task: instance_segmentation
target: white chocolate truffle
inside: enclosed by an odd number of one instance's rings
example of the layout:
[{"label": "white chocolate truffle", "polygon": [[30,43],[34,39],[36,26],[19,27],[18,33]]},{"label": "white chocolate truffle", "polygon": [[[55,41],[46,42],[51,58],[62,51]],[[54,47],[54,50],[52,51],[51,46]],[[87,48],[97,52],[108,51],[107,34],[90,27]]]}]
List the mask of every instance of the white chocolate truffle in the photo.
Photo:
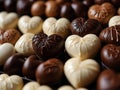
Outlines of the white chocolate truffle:
[{"label": "white chocolate truffle", "polygon": [[1,74],[0,77],[0,90],[22,90],[23,86],[23,81],[21,77],[16,75],[9,76],[6,74]]},{"label": "white chocolate truffle", "polygon": [[120,16],[113,16],[109,21],[109,27],[117,25],[120,25]]},{"label": "white chocolate truffle", "polygon": [[79,89],[74,89],[77,90],[89,90],[85,88],[77,88]]},{"label": "white chocolate truffle", "polygon": [[59,86],[58,90],[74,90],[74,88],[73,87],[68,85],[65,85],[60,87]]},{"label": "white chocolate truffle", "polygon": [[32,18],[26,15],[25,15],[21,17],[18,22],[18,26],[21,32],[24,33],[31,33],[35,34],[42,31],[42,28],[43,22],[42,18],[38,17],[40,16],[36,16],[32,17]]},{"label": "white chocolate truffle", "polygon": [[98,63],[94,60],[90,59],[83,60],[83,61],[78,58],[72,58],[68,60],[65,62],[64,68],[64,72],[66,77],[71,84],[71,86],[72,84],[74,88],[78,88],[85,87],[89,85],[94,82],[97,77],[98,76],[100,71],[100,67]]},{"label": "white chocolate truffle", "polygon": [[39,89],[36,90],[52,90],[49,86],[43,85],[37,88]]},{"label": "white chocolate truffle", "polygon": [[30,82],[24,85],[23,89],[21,90],[37,90],[38,88],[39,87],[40,87],[39,83],[33,81],[31,82]]},{"label": "white chocolate truffle", "polygon": [[0,57],[0,65],[3,65],[9,57],[15,53],[15,49],[13,45],[9,43],[3,43],[5,44],[1,44],[0,47],[0,52],[1,50]]},{"label": "white chocolate truffle", "polygon": [[30,55],[34,54],[34,51],[32,45],[32,39],[34,35],[35,34],[29,33],[25,33],[27,34],[23,34],[16,43],[15,46],[16,51],[25,55]]},{"label": "white chocolate truffle", "polygon": [[51,17],[47,19],[46,19],[43,24],[43,32],[49,36],[53,34],[57,34],[63,37],[64,38],[68,36],[70,32],[69,25],[70,27],[70,21],[69,20],[65,18],[61,18],[57,20],[55,18]]},{"label": "white chocolate truffle", "polygon": [[97,53],[99,50],[101,46],[101,44],[100,40],[96,35],[92,34],[88,34],[83,37],[81,37],[77,35],[72,35],[68,36],[65,42],[65,48],[68,54],[72,57],[78,57],[82,60],[89,58],[93,58]]},{"label": "white chocolate truffle", "polygon": [[16,28],[17,27],[18,19],[18,15],[16,13],[12,12],[8,13],[5,11],[1,12],[0,13],[0,28],[5,29]]}]

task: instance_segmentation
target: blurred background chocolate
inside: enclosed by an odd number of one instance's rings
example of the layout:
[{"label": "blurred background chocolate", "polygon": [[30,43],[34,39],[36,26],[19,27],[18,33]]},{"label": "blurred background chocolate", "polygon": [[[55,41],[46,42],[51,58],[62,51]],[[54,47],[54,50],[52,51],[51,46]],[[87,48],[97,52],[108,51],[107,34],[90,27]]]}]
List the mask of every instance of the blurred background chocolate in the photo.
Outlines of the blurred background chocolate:
[{"label": "blurred background chocolate", "polygon": [[101,4],[106,2],[110,2],[112,0],[94,0],[95,3],[100,5]]},{"label": "blurred background chocolate", "polygon": [[0,11],[3,11],[4,9],[4,0],[0,0]]}]

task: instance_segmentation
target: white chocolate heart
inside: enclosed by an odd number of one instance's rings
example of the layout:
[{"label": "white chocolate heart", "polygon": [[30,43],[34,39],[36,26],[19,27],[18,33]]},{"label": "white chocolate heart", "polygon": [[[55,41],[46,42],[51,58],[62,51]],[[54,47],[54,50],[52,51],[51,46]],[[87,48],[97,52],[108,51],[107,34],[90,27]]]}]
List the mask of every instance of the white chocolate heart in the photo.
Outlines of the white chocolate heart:
[{"label": "white chocolate heart", "polygon": [[90,59],[87,59],[83,61],[78,58],[72,58],[70,59],[65,62],[64,69],[65,76],[66,76],[68,80],[73,86],[74,87],[76,88],[85,87],[89,85],[93,82],[94,82],[98,75],[100,71],[100,67],[98,63],[94,60]]},{"label": "white chocolate heart", "polygon": [[47,19],[46,19],[43,24],[43,32],[48,35],[48,36],[53,34],[57,34],[63,37],[64,38],[68,36],[70,32],[69,25],[70,27],[70,21],[69,20],[65,18],[61,18],[57,20],[55,18],[51,17]]},{"label": "white chocolate heart", "polygon": [[32,39],[34,35],[35,34],[30,33],[26,33],[22,35],[16,43],[15,46],[16,51],[25,55],[30,55],[34,54],[34,51],[32,45]]},{"label": "white chocolate heart", "polygon": [[1,74],[0,77],[0,90],[22,90],[23,86],[23,81],[21,77],[16,75],[9,76],[6,74]]},{"label": "white chocolate heart", "polygon": [[112,16],[114,17],[110,18],[109,23],[109,27],[117,25],[120,25],[120,16],[119,15],[117,16]]},{"label": "white chocolate heart", "polygon": [[3,43],[5,44],[1,44],[0,47],[0,65],[3,65],[8,58],[15,53],[15,49],[13,45],[9,43]]},{"label": "white chocolate heart", "polygon": [[5,29],[16,28],[18,21],[18,15],[15,13],[14,12],[8,13],[4,11],[2,12],[0,12],[0,28]]},{"label": "white chocolate heart", "polygon": [[81,37],[77,35],[72,35],[68,36],[65,42],[65,48],[68,54],[72,57],[79,57],[81,60],[89,58],[93,58],[97,53],[99,50],[101,46],[101,44],[100,40],[96,35],[92,34],[88,34],[83,37]]},{"label": "white chocolate heart", "polygon": [[38,16],[30,17],[26,15],[25,15],[21,17],[18,22],[18,26],[21,32],[24,33],[31,33],[35,34],[42,31],[42,28],[43,22],[42,18]]}]

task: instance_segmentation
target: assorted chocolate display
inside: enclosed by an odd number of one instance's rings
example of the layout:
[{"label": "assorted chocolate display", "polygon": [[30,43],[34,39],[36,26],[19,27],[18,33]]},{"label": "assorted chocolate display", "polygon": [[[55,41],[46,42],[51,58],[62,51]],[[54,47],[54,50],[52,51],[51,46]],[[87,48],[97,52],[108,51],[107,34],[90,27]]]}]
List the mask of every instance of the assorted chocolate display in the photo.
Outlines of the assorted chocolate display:
[{"label": "assorted chocolate display", "polygon": [[120,0],[0,0],[0,90],[120,90],[120,28]]}]

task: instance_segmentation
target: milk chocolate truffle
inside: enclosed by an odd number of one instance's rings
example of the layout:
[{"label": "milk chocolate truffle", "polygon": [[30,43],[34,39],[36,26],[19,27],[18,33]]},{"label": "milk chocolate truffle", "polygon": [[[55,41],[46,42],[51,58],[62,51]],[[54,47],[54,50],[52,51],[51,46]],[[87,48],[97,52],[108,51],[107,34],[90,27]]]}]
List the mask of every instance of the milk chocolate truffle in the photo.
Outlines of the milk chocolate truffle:
[{"label": "milk chocolate truffle", "polygon": [[76,34],[82,36],[83,36],[90,33],[98,35],[102,28],[100,23],[96,20],[95,19],[91,19],[85,20],[84,18],[80,17],[75,19],[71,22],[71,27],[70,25],[72,34]]},{"label": "milk chocolate truffle", "polygon": [[7,12],[16,12],[16,6],[17,0],[4,0],[4,7]]},{"label": "milk chocolate truffle", "polygon": [[103,30],[102,31],[99,36],[99,37],[103,43],[107,43],[108,45],[108,43],[113,44],[120,45],[120,25],[117,25],[113,26],[106,28]]},{"label": "milk chocolate truffle", "polygon": [[41,16],[45,15],[45,10],[46,6],[45,8],[45,2],[43,1],[37,1],[33,3],[31,7],[31,14],[34,16]]},{"label": "milk chocolate truffle", "polygon": [[10,43],[14,45],[15,45],[15,44],[20,37],[21,35],[19,31],[15,29],[10,29],[4,30],[0,29],[0,38],[1,36],[0,40],[0,44],[6,43]]},{"label": "milk chocolate truffle", "polygon": [[47,17],[59,17],[60,12],[60,8],[59,4],[55,1],[48,1],[44,4],[46,5],[45,13]]},{"label": "milk chocolate truffle", "polygon": [[35,81],[35,72],[38,66],[38,65],[42,63],[42,60],[39,60],[36,55],[33,55],[29,56],[26,60],[23,65],[22,70],[23,75],[30,79],[34,79]]},{"label": "milk chocolate truffle", "polygon": [[55,84],[60,81],[63,75],[63,64],[59,59],[53,58],[51,59],[50,59],[44,62],[39,65],[36,71],[36,80],[41,84],[51,85]]},{"label": "milk chocolate truffle", "polygon": [[8,58],[5,63],[3,69],[4,72],[10,75],[17,74],[18,75],[22,75],[22,68],[25,60],[25,56],[21,55],[23,54],[17,53],[13,55]]},{"label": "milk chocolate truffle", "polygon": [[59,56],[63,50],[64,46],[64,39],[60,36],[56,34],[51,34],[53,35],[48,36],[45,34],[41,32],[42,33],[35,34],[32,40],[32,45],[35,52],[39,57],[44,58],[50,58]]},{"label": "milk chocolate truffle", "polygon": [[97,83],[97,90],[119,90],[120,88],[120,82],[119,84],[120,78],[120,74],[115,72],[111,70],[106,70],[102,72],[98,78]]},{"label": "milk chocolate truffle", "polygon": [[108,66],[107,67],[116,71],[120,71],[120,47],[113,44],[108,44],[104,46],[101,51],[101,59],[104,65]]},{"label": "milk chocolate truffle", "polygon": [[110,3],[106,2],[106,3],[101,4],[103,5],[98,5],[96,4],[91,6],[88,11],[88,17],[91,19],[95,19],[102,23],[103,24],[107,24],[110,18],[115,15],[116,12],[114,6]]}]

